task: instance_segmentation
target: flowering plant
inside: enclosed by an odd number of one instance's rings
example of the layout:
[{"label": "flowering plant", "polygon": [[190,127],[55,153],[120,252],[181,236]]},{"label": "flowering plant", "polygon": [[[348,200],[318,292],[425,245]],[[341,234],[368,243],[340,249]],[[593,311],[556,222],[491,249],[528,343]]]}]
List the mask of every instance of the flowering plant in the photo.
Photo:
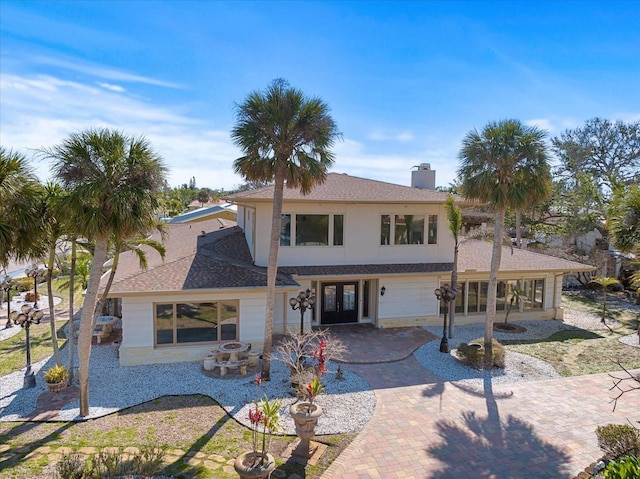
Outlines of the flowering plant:
[{"label": "flowering plant", "polygon": [[[280,425],[279,425],[281,402],[280,400],[270,400],[266,394],[261,401],[255,401],[249,411],[249,418],[252,430],[252,441],[254,466],[263,465],[266,459],[270,443],[271,436],[280,430]],[[261,382],[261,378],[256,376],[256,383],[259,388]]]},{"label": "flowering plant", "polygon": [[320,342],[318,346],[314,351],[313,356],[315,360],[316,358],[317,364],[317,369],[320,376],[326,372],[326,355],[325,351],[326,347],[326,342],[323,337]]},{"label": "flowering plant", "polygon": [[325,386],[324,386],[317,375],[312,380],[306,387],[304,392],[308,400],[310,405],[312,405],[315,398],[321,393]]}]

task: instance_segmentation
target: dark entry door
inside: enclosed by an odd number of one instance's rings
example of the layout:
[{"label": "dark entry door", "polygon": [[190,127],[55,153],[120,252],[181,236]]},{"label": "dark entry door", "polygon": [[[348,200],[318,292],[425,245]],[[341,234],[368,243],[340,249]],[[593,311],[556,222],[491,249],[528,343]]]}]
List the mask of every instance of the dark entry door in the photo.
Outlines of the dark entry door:
[{"label": "dark entry door", "polygon": [[346,282],[342,283],[323,283],[322,288],[322,309],[321,324],[357,323],[358,319],[358,282]]}]

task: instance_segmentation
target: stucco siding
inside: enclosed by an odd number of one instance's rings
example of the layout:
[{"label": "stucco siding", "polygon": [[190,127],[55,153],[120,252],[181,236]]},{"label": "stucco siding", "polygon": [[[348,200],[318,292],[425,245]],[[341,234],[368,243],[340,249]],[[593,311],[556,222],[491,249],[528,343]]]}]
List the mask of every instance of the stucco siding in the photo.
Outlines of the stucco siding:
[{"label": "stucco siding", "polygon": [[[446,227],[444,207],[436,205],[368,204],[325,204],[287,203],[283,208],[283,214],[292,214],[291,223],[295,223],[295,214],[337,214],[344,215],[344,246],[295,246],[295,239],[292,228],[291,246],[280,246],[278,262],[280,266],[401,263],[448,262],[452,261],[453,249],[453,239]],[[428,215],[438,215],[438,225],[437,244],[380,245],[380,218],[382,214],[397,215],[425,215],[425,239],[427,234]],[[256,208],[256,228],[260,233],[255,237],[256,245],[255,261],[258,266],[266,266],[269,246],[269,234],[271,223],[271,204],[260,203]]]}]

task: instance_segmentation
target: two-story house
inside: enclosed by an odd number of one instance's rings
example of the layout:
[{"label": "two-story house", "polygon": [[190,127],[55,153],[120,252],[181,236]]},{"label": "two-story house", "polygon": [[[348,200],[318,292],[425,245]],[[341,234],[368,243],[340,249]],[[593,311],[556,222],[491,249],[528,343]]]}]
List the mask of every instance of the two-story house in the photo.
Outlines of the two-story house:
[{"label": "two-story house", "polygon": [[[447,195],[434,190],[434,171],[424,168],[413,172],[412,187],[371,180],[331,172],[324,183],[303,196],[298,190],[285,188],[280,239],[278,280],[274,317],[274,332],[300,329],[300,314],[289,307],[289,299],[308,288],[317,300],[304,319],[304,327],[368,322],[378,327],[442,324],[441,309],[433,291],[451,279],[454,241],[446,225],[444,202]],[[244,340],[259,349],[263,340],[266,305],[266,271],[271,225],[273,190],[272,186],[231,195],[228,199],[237,205],[237,227],[218,221],[171,225],[166,243],[167,256],[164,262],[151,255],[148,269],[142,272],[133,258],[122,260],[109,296],[122,299],[123,337],[119,358],[123,365],[200,359],[217,341]],[[592,270],[589,266],[528,251],[504,247],[498,287],[498,310],[505,310],[510,286],[518,286],[524,293],[523,300],[509,318],[543,319],[562,318],[561,299],[562,276],[570,272]],[[460,244],[458,293],[455,306],[457,325],[484,320],[492,244],[471,239]]]}]

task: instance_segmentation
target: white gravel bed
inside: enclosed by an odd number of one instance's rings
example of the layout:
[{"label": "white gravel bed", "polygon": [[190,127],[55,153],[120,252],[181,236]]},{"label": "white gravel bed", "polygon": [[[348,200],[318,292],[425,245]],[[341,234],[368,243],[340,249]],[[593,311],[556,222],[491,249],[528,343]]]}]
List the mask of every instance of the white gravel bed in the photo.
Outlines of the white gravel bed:
[{"label": "white gravel bed", "polygon": [[[423,367],[446,380],[455,381],[460,381],[467,385],[480,388],[487,376],[491,377],[492,384],[508,384],[516,382],[538,380],[559,377],[559,375],[551,365],[542,360],[518,353],[508,351],[505,357],[505,368],[485,372],[462,364],[455,356],[455,351],[462,342],[467,342],[484,336],[484,324],[472,324],[474,325],[456,326],[455,331],[455,337],[449,340],[450,354],[439,352],[440,340],[433,341],[419,348],[414,355]],[[545,321],[519,321],[517,324],[526,328],[525,332],[516,334],[494,331],[494,338],[498,340],[513,339],[543,339],[561,330],[574,329],[573,327],[557,320]],[[427,329],[439,337],[442,335],[442,329],[433,327]]]},{"label": "white gravel bed", "polygon": [[[70,421],[96,418],[167,395],[200,394],[210,396],[239,422],[249,426],[248,410],[251,403],[267,394],[269,398],[282,398],[281,421],[285,433],[294,434],[294,426],[287,409],[296,399],[290,394],[289,369],[279,361],[271,361],[271,382],[264,382],[258,389],[252,378],[236,379],[223,379],[211,378],[203,374],[200,362],[190,362],[124,367],[118,366],[117,345],[105,345],[92,349],[90,368],[90,414],[85,418],[79,417],[79,401],[74,401],[63,407],[60,413],[60,421]],[[326,392],[315,400],[324,410],[317,429],[317,434],[333,434],[360,431],[372,416],[375,406],[375,395],[366,381],[347,370],[343,371],[344,380],[337,380],[335,376],[337,365],[330,363],[323,379]],[[36,374],[36,388],[23,390],[24,369],[0,378],[0,421],[20,421],[34,411],[38,395],[47,390],[41,375],[54,363],[51,358],[31,366]]]}]

